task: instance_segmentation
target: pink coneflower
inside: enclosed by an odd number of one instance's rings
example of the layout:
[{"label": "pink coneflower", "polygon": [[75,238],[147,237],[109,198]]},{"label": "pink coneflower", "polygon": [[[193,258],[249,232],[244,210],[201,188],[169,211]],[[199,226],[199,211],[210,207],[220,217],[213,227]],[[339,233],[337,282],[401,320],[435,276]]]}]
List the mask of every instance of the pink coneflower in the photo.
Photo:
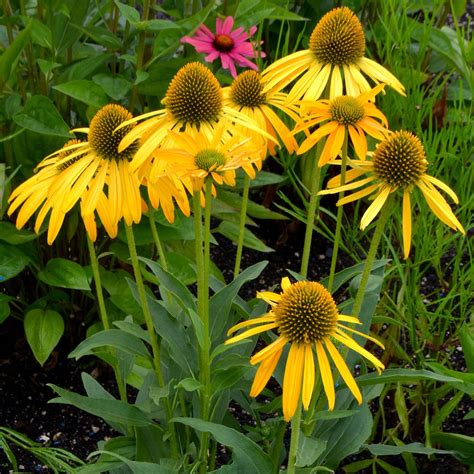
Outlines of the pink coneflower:
[{"label": "pink coneflower", "polygon": [[205,62],[212,62],[220,57],[223,68],[229,70],[234,78],[238,75],[235,67],[235,63],[242,67],[246,67],[257,70],[257,66],[245,57],[255,58],[259,55],[264,58],[265,53],[255,51],[255,45],[248,41],[249,37],[256,33],[257,27],[253,26],[249,28],[249,33],[245,32],[242,26],[233,31],[234,18],[229,16],[223,21],[219,18],[216,19],[216,34],[213,34],[205,25],[201,25],[196,32],[193,38],[187,36],[182,38],[181,42],[190,44],[195,47],[197,52],[208,54],[205,58]]}]

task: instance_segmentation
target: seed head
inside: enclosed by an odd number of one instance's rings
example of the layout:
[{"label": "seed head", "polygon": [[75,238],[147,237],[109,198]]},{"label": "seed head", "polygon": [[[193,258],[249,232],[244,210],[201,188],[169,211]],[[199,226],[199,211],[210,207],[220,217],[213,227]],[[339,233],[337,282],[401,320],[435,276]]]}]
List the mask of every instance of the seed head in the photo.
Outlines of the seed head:
[{"label": "seed head", "polygon": [[375,175],[382,181],[394,188],[404,188],[415,184],[425,172],[427,168],[427,162],[424,148],[419,139],[412,133],[405,131],[398,131],[392,134],[378,145],[373,155],[374,171]]},{"label": "seed head", "polygon": [[184,124],[189,123],[199,127],[201,123],[217,121],[222,108],[222,94],[220,86],[216,78],[208,68],[199,62],[194,62],[186,65],[179,70],[172,80],[169,86],[163,103],[175,118]]},{"label": "seed head", "polygon": [[330,112],[333,120],[344,126],[354,125],[358,122],[365,116],[364,107],[357,98],[349,96],[340,96],[342,97],[337,97],[330,102]]},{"label": "seed head", "polygon": [[89,145],[95,152],[99,156],[105,159],[112,160],[112,159],[119,160],[124,159],[131,160],[138,149],[138,141],[133,143],[120,153],[118,151],[118,147],[121,141],[128,132],[130,132],[135,125],[131,124],[124,127],[119,130],[114,132],[114,130],[124,122],[134,117],[122,106],[115,104],[108,104],[100,109],[91,120],[88,137]]},{"label": "seed head", "polygon": [[226,163],[226,159],[225,155],[221,152],[214,150],[210,149],[208,150],[202,150],[198,152],[195,156],[195,163],[197,167],[203,170],[208,171],[217,167],[222,166]]},{"label": "seed head", "polygon": [[353,64],[363,57],[365,52],[365,38],[361,23],[353,12],[348,7],[340,7],[332,10],[325,14],[318,23],[310,36],[309,47],[311,51],[315,54],[317,60],[323,64],[330,64],[340,66]]},{"label": "seed head", "polygon": [[252,70],[248,70],[238,75],[237,77],[233,82],[231,88],[231,97],[234,102],[241,107],[257,107],[266,102],[266,94],[262,93],[263,87],[260,74]]},{"label": "seed head", "polygon": [[279,330],[282,335],[287,337],[290,342],[303,343],[312,343],[322,340],[330,335],[336,326],[338,311],[335,303],[329,292],[320,284],[316,282],[301,281],[293,284],[283,292],[280,300],[272,310],[276,317],[279,324]]}]

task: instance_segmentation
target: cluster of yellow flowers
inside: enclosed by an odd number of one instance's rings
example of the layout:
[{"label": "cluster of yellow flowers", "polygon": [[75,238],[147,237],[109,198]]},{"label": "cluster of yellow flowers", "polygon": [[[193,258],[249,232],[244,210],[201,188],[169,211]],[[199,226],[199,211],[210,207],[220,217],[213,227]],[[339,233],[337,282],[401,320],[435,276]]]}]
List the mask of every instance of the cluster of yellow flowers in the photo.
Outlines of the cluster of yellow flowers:
[{"label": "cluster of yellow flowers", "polygon": [[[414,187],[420,188],[433,213],[446,225],[464,232],[448,204],[435,187],[441,188],[457,203],[455,193],[442,182],[426,174],[427,162],[421,141],[408,131],[390,132],[385,115],[375,106],[375,97],[387,85],[403,95],[403,85],[383,67],[365,56],[365,39],[360,21],[347,7],[341,7],[328,12],[319,22],[311,35],[308,50],[300,51],[276,61],[260,74],[250,70],[239,75],[230,87],[222,88],[210,70],[199,62],[189,63],[179,70],[168,87],[162,109],[134,118],[121,105],[111,104],[98,111],[88,127],[72,131],[87,134],[87,141],[73,140],[41,162],[35,174],[11,194],[9,214],[19,209],[16,225],[20,229],[38,209],[34,231],[38,233],[49,211],[48,244],[57,237],[66,213],[78,202],[89,237],[93,240],[97,238],[96,214],[110,237],[115,237],[121,218],[128,225],[139,222],[146,205],[141,196],[140,187],[145,185],[151,206],[161,208],[169,222],[173,222],[175,203],[186,216],[190,214],[188,194],[199,193],[204,206],[203,185],[208,178],[217,184],[235,185],[235,171],[241,167],[252,179],[268,153],[274,154],[280,142],[291,153],[304,154],[322,139],[327,138],[318,164],[337,163],[346,136],[350,138],[357,160],[350,159],[344,183],[339,175],[331,180],[323,194],[364,188],[340,200],[339,205],[376,193],[375,197],[362,218],[361,227],[366,227],[378,214],[390,194],[400,189],[403,193],[403,233],[405,258],[409,254],[411,238],[411,215],[410,194]],[[272,306],[265,316],[233,326],[229,335],[250,324],[258,326],[231,338],[228,343],[277,327],[280,335],[273,343],[253,356],[251,362],[259,365],[251,393],[254,397],[263,389],[274,370],[286,343],[291,344],[284,377],[283,408],[285,419],[291,419],[301,395],[304,407],[308,407],[314,387],[314,350],[331,410],[334,406],[334,386],[328,354],[357,400],[361,402],[361,394],[347,366],[330,338],[351,348],[370,360],[379,371],[384,365],[354,341],[346,332],[364,335],[339,323],[359,323],[357,318],[339,314],[331,296],[319,283],[307,282],[291,283],[284,278],[281,294],[263,292],[258,295]],[[275,108],[297,123],[293,131],[288,128]],[[380,142],[373,153],[368,153],[367,134]],[[294,135],[304,131],[305,139],[299,146]],[[294,82],[288,94],[282,90]]]}]

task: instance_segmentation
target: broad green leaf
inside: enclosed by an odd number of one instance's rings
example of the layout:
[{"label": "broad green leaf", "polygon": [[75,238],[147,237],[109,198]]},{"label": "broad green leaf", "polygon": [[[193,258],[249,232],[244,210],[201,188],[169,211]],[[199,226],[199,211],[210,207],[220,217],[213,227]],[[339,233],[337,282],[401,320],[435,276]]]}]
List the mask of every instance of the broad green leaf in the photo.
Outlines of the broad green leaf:
[{"label": "broad green leaf", "polygon": [[66,95],[92,106],[99,108],[107,104],[109,101],[106,94],[100,86],[89,80],[81,79],[77,80],[74,80],[54,86],[53,88]]},{"label": "broad green leaf", "polygon": [[[169,455],[170,449],[169,443],[165,443],[163,437],[163,429],[158,426],[149,426],[145,427],[135,427],[136,445],[136,450],[135,461],[140,462],[147,462],[160,463],[166,461],[162,458],[166,458]],[[175,472],[179,472],[179,466],[176,466]]]},{"label": "broad green leaf", "polygon": [[90,290],[87,276],[83,267],[77,263],[63,258],[56,258],[48,261],[45,268],[38,273],[38,278],[45,283],[51,286],[82,290]]},{"label": "broad green leaf", "polygon": [[13,66],[28,42],[30,38],[30,32],[32,24],[30,21],[25,28],[16,36],[14,40],[3,52],[0,56],[0,91],[2,91],[11,74],[12,66]]},{"label": "broad green leaf", "polygon": [[115,0],[115,4],[118,8],[123,16],[127,21],[133,25],[140,21],[140,13],[134,8],[120,1],[116,0]]},{"label": "broad green leaf", "polygon": [[211,330],[212,340],[219,340],[226,329],[228,322],[228,316],[233,303],[241,288],[247,282],[256,280],[267,265],[269,261],[262,261],[242,271],[232,282],[225,286],[213,295],[209,303],[209,312],[211,324]]},{"label": "broad green leaf", "polygon": [[458,380],[457,382],[451,382],[450,384],[457,389],[471,396],[474,396],[474,373],[470,372],[462,372],[449,369],[438,363],[434,362],[427,362],[425,365],[437,373],[451,377],[452,377]]},{"label": "broad green leaf", "polygon": [[108,96],[117,101],[123,100],[132,87],[132,83],[126,79],[122,76],[118,75],[114,75],[107,73],[101,73],[103,74],[98,74],[93,77],[93,81],[101,87]]},{"label": "broad green leaf", "polygon": [[0,221],[0,239],[8,243],[8,244],[17,245],[25,243],[35,239],[38,236],[34,233],[26,230],[20,229],[16,229],[15,225],[10,222],[4,221]]},{"label": "broad green leaf", "polygon": [[64,121],[52,101],[47,97],[40,95],[34,95],[29,98],[21,112],[14,115],[13,119],[16,124],[22,127],[37,133],[67,138],[71,138],[68,125]]},{"label": "broad green leaf", "polygon": [[136,355],[149,358],[149,354],[142,340],[129,333],[116,329],[109,329],[94,334],[80,343],[69,355],[68,357],[78,359],[85,355],[88,355],[92,353],[93,349],[106,346],[114,347],[132,355]]},{"label": "broad green leaf", "polygon": [[398,383],[397,382],[408,384],[415,384],[422,380],[431,380],[441,382],[449,382],[462,383],[462,380],[452,377],[435,373],[427,370],[407,369],[400,368],[396,369],[386,369],[380,376],[375,372],[357,377],[356,381],[359,386],[364,386],[376,384]]},{"label": "broad green leaf", "polygon": [[10,308],[9,301],[14,298],[9,297],[6,295],[0,295],[0,324],[1,324],[7,319],[10,314]]},{"label": "broad green leaf", "polygon": [[376,456],[393,455],[399,455],[403,453],[410,453],[430,455],[433,454],[450,454],[450,451],[448,451],[427,447],[421,443],[411,443],[406,445],[400,446],[387,445],[379,444],[371,444],[363,446],[368,449],[372,454]]},{"label": "broad green leaf", "polygon": [[21,251],[13,246],[0,242],[0,283],[14,277],[17,275],[25,268],[29,261],[29,258]]},{"label": "broad green leaf", "polygon": [[112,54],[101,53],[94,56],[89,56],[84,59],[79,60],[66,67],[63,74],[58,78],[58,82],[62,83],[74,80],[89,78],[97,69],[101,68],[103,64],[109,61],[113,58]]},{"label": "broad green leaf", "polygon": [[185,391],[190,392],[196,391],[202,387],[202,383],[199,381],[195,379],[191,378],[186,378],[184,379],[183,379],[177,384],[175,388],[183,388]]},{"label": "broad green leaf", "polygon": [[[282,175],[265,171],[259,171],[256,176],[256,178],[250,181],[250,187],[259,187],[274,184],[278,184],[283,182],[286,178]],[[243,174],[237,177],[237,186],[242,189],[243,186]]]},{"label": "broad green leaf", "polygon": [[301,431],[299,441],[297,452],[295,466],[302,467],[311,466],[324,451],[327,445],[327,441],[313,438],[305,436]]},{"label": "broad green leaf", "polygon": [[431,442],[438,444],[443,448],[451,450],[453,455],[462,462],[471,466],[474,465],[474,437],[456,433],[446,433],[440,432],[438,433],[431,433]]},{"label": "broad green leaf", "polygon": [[166,460],[160,460],[159,464],[155,463],[145,462],[133,461],[118,454],[114,452],[101,450],[91,453],[91,455],[102,453],[100,454],[106,454],[110,456],[118,459],[128,466],[133,474],[176,474],[179,470],[179,465],[177,461],[173,461],[173,463],[167,463]]},{"label": "broad green leaf", "polygon": [[193,418],[187,418],[177,417],[173,421],[187,425],[200,432],[209,432],[215,439],[220,444],[230,447],[233,451],[235,457],[235,461],[241,465],[242,472],[248,472],[254,474],[267,474],[273,471],[273,463],[269,457],[257,444],[241,433],[233,429],[222,425]]},{"label": "broad green leaf", "polygon": [[99,417],[107,421],[133,426],[146,426],[154,424],[152,420],[141,410],[136,406],[131,405],[123,401],[89,397],[80,395],[75,393],[61,388],[53,384],[48,384],[59,396],[59,398],[55,398],[49,401],[49,403],[70,404],[86,412]]},{"label": "broad green leaf", "polygon": [[196,282],[196,270],[192,267],[196,265],[193,260],[186,256],[176,252],[168,252],[166,255],[166,259],[169,273],[170,273],[181,282],[185,285],[190,285]]},{"label": "broad green leaf", "polygon": [[165,30],[177,29],[181,31],[181,27],[174,22],[170,20],[156,19],[151,19],[153,20],[141,21],[135,24],[138,31],[142,30],[155,32]]},{"label": "broad green leaf", "polygon": [[152,271],[155,276],[157,277],[159,284],[165,288],[179,299],[183,309],[189,309],[197,311],[196,304],[194,297],[183,283],[171,274],[162,268],[162,266],[152,260],[145,258],[140,258]]},{"label": "broad green leaf", "polygon": [[64,333],[64,322],[62,316],[55,311],[50,310],[34,309],[27,313],[24,320],[24,327],[27,340],[37,361],[43,365],[50,355],[53,350],[56,346]]},{"label": "broad green leaf", "polygon": [[[249,230],[245,228],[244,233],[244,238],[243,245],[248,248],[262,252],[273,252],[274,250],[266,245],[254,234]],[[222,221],[212,232],[217,232],[223,235],[234,242],[237,242],[239,237],[239,225],[235,223],[227,221]]]},{"label": "broad green leaf", "polygon": [[[35,18],[30,19],[32,23],[31,30],[31,36],[32,42],[50,50],[52,49],[52,35],[51,31],[45,23],[40,21]],[[28,19],[26,16],[22,18]]]},{"label": "broad green leaf", "polygon": [[217,370],[212,372],[212,392],[213,396],[219,394],[221,391],[232,387],[236,384],[240,382],[243,377],[249,370],[248,364],[244,366],[235,366],[227,368],[223,370]]},{"label": "broad green leaf", "polygon": [[76,28],[87,35],[89,37],[95,42],[101,45],[110,50],[114,51],[121,49],[122,43],[118,37],[105,28],[97,26],[90,26],[84,27],[76,25],[72,25]]}]

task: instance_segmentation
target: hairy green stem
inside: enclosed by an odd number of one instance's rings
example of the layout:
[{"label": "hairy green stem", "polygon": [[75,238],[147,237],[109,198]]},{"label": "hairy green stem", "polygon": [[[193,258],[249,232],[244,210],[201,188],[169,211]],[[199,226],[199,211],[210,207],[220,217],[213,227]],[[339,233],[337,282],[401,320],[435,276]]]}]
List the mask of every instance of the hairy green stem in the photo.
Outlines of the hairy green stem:
[{"label": "hairy green stem", "polygon": [[[98,260],[94,245],[94,244],[87,234],[86,238],[88,246],[92,271],[95,285],[100,317],[104,328],[106,330],[110,329],[111,327],[106,308],[103,293]],[[122,380],[118,370],[118,367],[114,366],[114,370],[116,378],[117,386],[119,391],[120,399],[123,401],[127,401],[126,387]],[[112,355],[116,356],[116,352],[113,348]]]},{"label": "hairy green stem", "polygon": [[[150,342],[152,350],[154,371],[160,388],[165,386],[160,360],[160,349],[156,332],[154,327],[151,313],[149,307],[140,268],[132,226],[125,225],[126,236],[136,284],[147,330],[150,338]],[[178,453],[176,435],[174,425],[169,422],[172,417],[172,411],[168,399],[165,399],[165,407],[168,419],[168,426],[170,431],[170,437],[172,453],[175,458],[178,458]]]},{"label": "hairy green stem", "polygon": [[238,276],[240,269],[243,247],[246,217],[247,213],[248,201],[249,194],[250,180],[249,176],[245,174],[244,178],[242,198],[240,214],[239,231],[235,264],[234,269],[234,279]]},{"label": "hairy green stem", "polygon": [[151,206],[148,214],[150,226],[155,246],[157,250],[159,256],[159,260],[162,267],[166,270],[168,270],[168,267],[166,258],[159,234],[157,228],[155,218],[154,219],[155,213],[155,209]]},{"label": "hairy green stem", "polygon": [[[307,277],[308,268],[311,249],[311,245],[313,233],[313,229],[319,201],[318,193],[320,189],[321,168],[318,164],[320,155],[320,140],[317,147],[311,175],[311,181],[310,200],[307,215],[307,220],[302,259],[300,273],[303,277]],[[305,159],[309,159],[308,155]]]},{"label": "hairy green stem", "polygon": [[[135,67],[136,73],[142,70],[143,64],[145,48],[146,31],[141,31],[139,35],[137,51],[136,69]],[[134,109],[137,96],[137,88],[135,84],[134,84],[132,89],[132,93],[130,101],[129,109],[132,114]],[[144,5],[143,10],[142,21],[147,21],[149,17],[150,5],[150,0],[144,0]]]},{"label": "hairy green stem", "polygon": [[290,447],[288,458],[288,463],[287,474],[295,474],[296,470],[296,458],[299,441],[300,430],[301,420],[301,397],[298,402],[297,408],[292,420],[291,430],[291,434]]},{"label": "hairy green stem", "polygon": [[[210,362],[209,306],[209,283],[210,261],[210,227],[212,192],[212,180],[208,178],[205,185],[204,234],[202,231],[202,214],[200,200],[200,192],[195,192],[193,198],[194,220],[195,227],[198,294],[198,310],[200,319],[202,323],[203,335],[203,346],[200,351],[200,380],[202,385],[200,405],[201,411],[201,419],[208,421],[209,417],[209,408],[211,385]],[[207,472],[207,466],[209,433],[202,432],[200,442],[200,472],[204,473]]]},{"label": "hairy green stem", "polygon": [[[343,206],[339,206],[337,210],[336,227],[335,236],[333,244],[333,251],[331,261],[330,271],[327,290],[331,293],[334,280],[337,260],[339,248],[339,244],[341,237]],[[342,150],[341,159],[342,163],[341,163],[340,186],[344,186],[345,182],[347,163],[348,132],[346,127]],[[344,191],[340,191],[338,199],[341,200],[344,196]]]},{"label": "hairy green stem", "polygon": [[358,318],[361,309],[365,291],[379,244],[382,236],[385,225],[392,210],[391,205],[391,195],[382,207],[378,220],[365,262],[359,287],[357,291],[353,306],[350,314]]}]

